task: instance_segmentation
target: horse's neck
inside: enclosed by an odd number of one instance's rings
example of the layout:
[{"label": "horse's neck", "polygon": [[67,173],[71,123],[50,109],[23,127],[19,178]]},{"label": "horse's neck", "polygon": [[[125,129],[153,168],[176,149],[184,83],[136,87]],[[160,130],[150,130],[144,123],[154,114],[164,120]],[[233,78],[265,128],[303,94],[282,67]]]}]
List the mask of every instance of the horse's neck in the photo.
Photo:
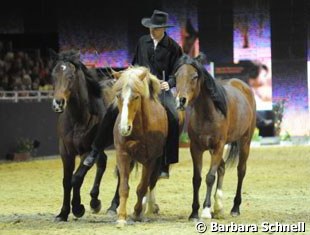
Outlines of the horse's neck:
[{"label": "horse's neck", "polygon": [[134,126],[139,127],[135,129],[136,134],[141,135],[142,135],[146,132],[150,122],[150,115],[152,106],[151,105],[151,101],[150,101],[145,98],[143,98],[141,102],[141,109],[137,111],[134,122]]},{"label": "horse's neck", "polygon": [[197,117],[195,118],[199,118],[204,120],[208,120],[212,121],[215,113],[217,112],[214,104],[209,93],[208,94],[204,87],[202,83],[201,85],[200,92],[195,101],[193,105],[193,110],[196,114],[200,114],[201,115],[196,115]]},{"label": "horse's neck", "polygon": [[86,81],[81,78],[79,78],[75,85],[76,89],[75,93],[71,94],[70,98],[68,102],[68,108],[69,114],[74,122],[83,123],[87,122],[90,116],[89,107],[89,100],[87,88]]}]

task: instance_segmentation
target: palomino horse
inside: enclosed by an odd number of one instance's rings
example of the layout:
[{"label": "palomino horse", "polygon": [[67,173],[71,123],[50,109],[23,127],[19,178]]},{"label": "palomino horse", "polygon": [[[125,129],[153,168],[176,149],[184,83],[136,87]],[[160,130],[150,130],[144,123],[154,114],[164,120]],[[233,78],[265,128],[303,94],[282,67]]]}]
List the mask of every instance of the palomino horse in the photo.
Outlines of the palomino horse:
[{"label": "palomino horse", "polygon": [[233,160],[239,155],[238,172],[238,184],[231,215],[236,216],[240,214],[241,194],[242,184],[246,171],[246,165],[249,153],[251,138],[255,127],[256,113],[256,106],[254,97],[249,86],[240,80],[234,79],[220,81],[216,80],[208,73],[199,60],[200,56],[194,59],[184,54],[180,59],[176,69],[176,80],[177,104],[179,109],[185,109],[188,105],[191,106],[191,113],[188,127],[188,131],[190,139],[190,148],[193,164],[193,197],[192,212],[189,219],[198,219],[199,202],[199,198],[198,194],[201,183],[202,157],[205,150],[209,150],[211,157],[211,163],[210,168],[206,177],[207,191],[205,200],[203,205],[202,218],[211,218],[211,193],[215,178],[217,172],[217,186],[215,194],[214,217],[219,218],[223,212],[222,195],[222,187],[225,170],[225,162],[222,157],[225,144],[230,144],[226,163]]},{"label": "palomino horse", "polygon": [[[53,69],[52,74],[54,81],[54,89],[53,110],[59,114],[57,126],[59,141],[59,149],[63,165],[63,172],[64,176],[63,181],[64,196],[61,211],[56,218],[57,221],[67,221],[70,209],[71,190],[73,186],[72,211],[77,218],[83,216],[85,209],[81,203],[80,190],[85,175],[91,164],[85,164],[83,160],[90,150],[92,142],[95,136],[98,125],[104,114],[104,102],[102,99],[102,89],[96,79],[91,75],[86,67],[79,60],[80,56],[78,52],[70,51],[60,53],[59,55],[51,51],[52,55],[56,61],[56,65]],[[96,175],[93,187],[90,193],[92,199],[90,205],[94,212],[99,212],[102,204],[98,198],[101,179],[106,167],[107,156],[102,152],[96,163],[97,167]],[[75,156],[80,155],[82,159],[78,168],[73,177],[73,172],[75,168]],[[113,144],[113,136],[111,136],[111,144]],[[111,207],[114,200],[118,201],[118,198],[114,198]],[[114,208],[116,211],[117,204]]]},{"label": "palomino horse", "polygon": [[[119,112],[114,128],[114,142],[116,150],[117,164],[120,175],[120,185],[119,189],[120,201],[117,225],[120,227],[125,226],[127,217],[126,205],[129,192],[129,187],[128,182],[130,171],[130,161],[135,160],[142,164],[142,173],[141,180],[137,188],[137,202],[134,208],[133,220],[141,220],[143,208],[142,201],[149,188],[151,196],[158,178],[160,163],[166,141],[168,128],[167,115],[165,110],[158,100],[158,95],[160,92],[160,84],[158,79],[145,67],[132,67],[117,73],[114,73],[117,80],[114,86]],[[155,202],[149,202],[149,211],[154,212]]]}]

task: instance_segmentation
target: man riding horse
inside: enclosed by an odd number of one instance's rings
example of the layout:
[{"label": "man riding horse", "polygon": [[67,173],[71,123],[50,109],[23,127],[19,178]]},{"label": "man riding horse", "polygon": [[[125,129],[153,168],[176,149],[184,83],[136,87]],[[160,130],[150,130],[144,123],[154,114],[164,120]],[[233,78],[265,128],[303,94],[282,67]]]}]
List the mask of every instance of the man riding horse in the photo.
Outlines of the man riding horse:
[{"label": "man riding horse", "polygon": [[[168,14],[159,10],[155,10],[150,18],[143,18],[141,21],[142,25],[150,29],[150,34],[142,36],[139,40],[132,63],[134,65],[138,65],[148,67],[153,74],[161,80],[161,87],[162,91],[160,95],[160,100],[167,112],[168,118],[168,136],[166,144],[165,153],[162,163],[160,178],[169,178],[169,164],[178,162],[179,134],[178,114],[176,109],[175,100],[170,89],[176,85],[175,80],[172,76],[174,67],[177,61],[182,55],[182,49],[165,31],[167,27],[172,27],[172,25],[168,23]],[[113,135],[113,128],[118,112],[117,108],[110,106],[98,129],[96,137],[92,145],[92,150],[86,159],[85,164],[88,165],[92,165],[100,152],[110,145],[109,140],[108,142],[109,136]]]}]

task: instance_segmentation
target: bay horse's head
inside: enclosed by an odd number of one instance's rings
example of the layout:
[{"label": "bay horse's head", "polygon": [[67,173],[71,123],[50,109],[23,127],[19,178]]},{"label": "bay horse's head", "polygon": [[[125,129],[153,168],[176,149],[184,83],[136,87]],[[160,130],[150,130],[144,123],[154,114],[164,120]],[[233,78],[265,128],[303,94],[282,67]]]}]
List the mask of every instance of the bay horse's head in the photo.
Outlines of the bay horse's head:
[{"label": "bay horse's head", "polygon": [[116,96],[118,109],[119,109],[120,120],[119,127],[119,131],[122,136],[128,136],[132,133],[133,127],[133,122],[135,118],[138,111],[141,111],[142,103],[144,99],[149,98],[157,100],[157,97],[160,91],[160,85],[159,81],[155,76],[150,73],[149,69],[142,67],[131,67],[127,69],[119,72],[114,72],[114,76],[117,80],[114,85],[114,89]]},{"label": "bay horse's head", "polygon": [[192,104],[200,92],[202,80],[201,77],[202,76],[200,68],[202,66],[200,62],[201,57],[192,58],[185,54],[179,59],[176,69],[175,75],[176,77],[176,89],[177,95],[176,99],[177,103],[177,109],[185,110],[187,106]]},{"label": "bay horse's head", "polygon": [[54,67],[52,71],[54,90],[53,104],[52,105],[54,111],[60,113],[64,111],[67,105],[67,101],[69,100],[74,84],[75,77],[77,76],[77,70],[76,66],[79,62],[79,52],[68,52],[65,57],[64,54],[56,54],[53,52],[51,52],[54,60],[56,61],[56,65]]}]

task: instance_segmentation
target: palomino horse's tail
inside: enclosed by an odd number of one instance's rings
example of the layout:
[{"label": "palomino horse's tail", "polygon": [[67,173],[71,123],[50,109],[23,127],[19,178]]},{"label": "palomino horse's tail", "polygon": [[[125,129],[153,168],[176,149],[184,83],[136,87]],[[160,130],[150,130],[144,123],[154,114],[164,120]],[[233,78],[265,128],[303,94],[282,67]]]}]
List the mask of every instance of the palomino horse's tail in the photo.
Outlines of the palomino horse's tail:
[{"label": "palomino horse's tail", "polygon": [[230,143],[226,152],[225,163],[227,167],[231,167],[235,165],[237,161],[239,154],[240,150],[240,146],[239,141],[235,141],[235,142]]}]

